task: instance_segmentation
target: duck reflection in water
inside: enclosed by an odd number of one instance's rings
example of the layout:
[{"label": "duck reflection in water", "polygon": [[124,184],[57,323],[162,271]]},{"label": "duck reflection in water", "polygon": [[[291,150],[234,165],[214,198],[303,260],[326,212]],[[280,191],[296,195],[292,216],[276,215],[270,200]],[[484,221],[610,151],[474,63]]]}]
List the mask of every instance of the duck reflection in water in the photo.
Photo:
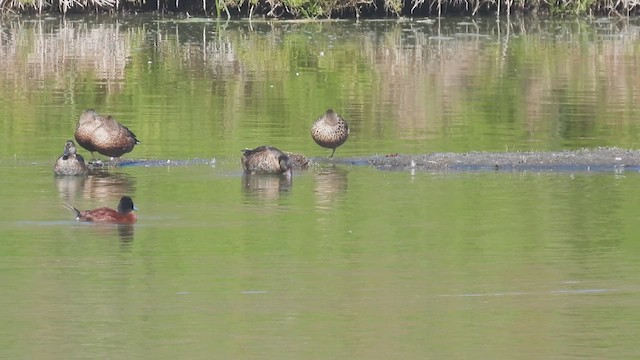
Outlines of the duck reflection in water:
[{"label": "duck reflection in water", "polygon": [[82,194],[86,182],[88,177],[80,176],[56,176],[54,180],[56,188],[61,199],[66,202],[74,202],[78,194]]},{"label": "duck reflection in water", "polygon": [[83,232],[83,236],[91,238],[103,238],[112,239],[116,234],[119,239],[123,247],[130,247],[134,239],[135,224],[123,224],[101,223],[78,222],[78,228]]},{"label": "duck reflection in water", "polygon": [[265,200],[275,200],[279,199],[281,195],[290,193],[292,185],[292,181],[290,177],[268,174],[248,174],[244,173],[242,179],[243,191],[249,198]]},{"label": "duck reflection in water", "polygon": [[343,195],[347,190],[348,186],[348,171],[339,167],[333,166],[328,168],[323,168],[316,174],[314,187],[316,200],[316,208],[324,210],[331,210],[334,202],[344,198]]},{"label": "duck reflection in water", "polygon": [[118,234],[123,243],[127,243],[133,241],[134,237],[134,226],[131,224],[118,224],[117,226]]},{"label": "duck reflection in water", "polygon": [[73,203],[80,196],[87,199],[95,199],[104,200],[111,199],[114,194],[132,193],[135,189],[135,179],[127,174],[92,170],[89,176],[55,176],[55,184],[59,195],[62,200],[66,202]]},{"label": "duck reflection in water", "polygon": [[103,171],[93,173],[87,180],[83,192],[83,197],[89,199],[99,199],[104,200],[111,199],[114,194],[120,194],[133,193],[135,189],[135,178],[126,173],[122,173]]}]

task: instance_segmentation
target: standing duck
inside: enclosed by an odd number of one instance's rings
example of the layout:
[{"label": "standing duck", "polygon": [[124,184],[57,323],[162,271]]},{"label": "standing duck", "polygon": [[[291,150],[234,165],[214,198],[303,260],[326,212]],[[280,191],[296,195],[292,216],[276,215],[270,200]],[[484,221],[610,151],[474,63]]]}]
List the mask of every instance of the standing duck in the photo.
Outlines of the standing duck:
[{"label": "standing duck", "polygon": [[242,150],[243,154],[242,159],[242,164],[245,174],[280,174],[288,177],[292,177],[292,164],[289,156],[275,147],[267,146],[261,146],[254,149],[246,149]]},{"label": "standing duck", "polygon": [[132,224],[137,221],[137,217],[133,211],[133,210],[137,210],[131,198],[127,196],[123,196],[120,200],[117,209],[117,211],[113,209],[105,207],[89,210],[81,211],[69,204],[65,204],[76,214],[76,220],[86,222],[110,223],[119,224]]},{"label": "standing duck", "polygon": [[347,140],[349,133],[348,125],[346,121],[331,109],[328,109],[326,113],[317,120],[314,123],[311,130],[311,135],[314,141],[319,145],[326,148],[330,148],[333,150],[329,158],[332,158],[335,152],[336,148],[343,144]]},{"label": "standing duck", "polygon": [[57,160],[53,168],[55,174],[63,176],[67,175],[76,176],[86,175],[89,170],[82,156],[76,153],[77,149],[74,142],[72,140],[68,140],[65,144],[63,153]]},{"label": "standing duck", "polygon": [[79,145],[91,152],[94,158],[94,151],[109,157],[119,157],[126,153],[131,152],[136,144],[140,143],[135,135],[127,128],[110,116],[104,117],[100,115],[93,109],[87,109],[81,116],[76,127],[75,134],[75,138]]}]

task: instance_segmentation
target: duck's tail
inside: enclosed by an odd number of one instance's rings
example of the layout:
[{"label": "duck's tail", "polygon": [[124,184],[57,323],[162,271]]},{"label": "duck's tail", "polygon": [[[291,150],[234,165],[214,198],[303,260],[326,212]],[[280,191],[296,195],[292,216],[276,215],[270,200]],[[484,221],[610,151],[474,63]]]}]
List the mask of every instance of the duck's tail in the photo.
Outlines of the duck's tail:
[{"label": "duck's tail", "polygon": [[79,210],[70,204],[66,202],[64,202],[64,206],[68,209],[72,211],[76,214],[76,220],[79,220],[81,214]]}]

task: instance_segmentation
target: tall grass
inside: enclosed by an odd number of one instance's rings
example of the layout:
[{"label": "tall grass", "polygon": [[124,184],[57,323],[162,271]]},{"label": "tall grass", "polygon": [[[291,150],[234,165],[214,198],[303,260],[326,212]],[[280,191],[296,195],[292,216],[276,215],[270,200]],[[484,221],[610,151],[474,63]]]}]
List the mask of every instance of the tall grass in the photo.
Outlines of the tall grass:
[{"label": "tall grass", "polygon": [[514,13],[527,13],[532,12],[563,16],[568,15],[606,15],[627,16],[637,13],[640,8],[640,0],[0,0],[0,12],[59,12],[63,13],[72,12],[154,11],[172,11],[230,17],[246,17],[263,16],[271,18],[315,18],[377,16],[390,16],[467,15],[490,14],[507,15]]},{"label": "tall grass", "polygon": [[36,11],[41,14],[44,11],[58,11],[62,13],[66,13],[71,10],[80,11],[90,9],[90,10],[97,9],[108,11],[118,10],[120,6],[120,0],[50,0],[0,0],[0,7],[3,11],[26,12]]}]

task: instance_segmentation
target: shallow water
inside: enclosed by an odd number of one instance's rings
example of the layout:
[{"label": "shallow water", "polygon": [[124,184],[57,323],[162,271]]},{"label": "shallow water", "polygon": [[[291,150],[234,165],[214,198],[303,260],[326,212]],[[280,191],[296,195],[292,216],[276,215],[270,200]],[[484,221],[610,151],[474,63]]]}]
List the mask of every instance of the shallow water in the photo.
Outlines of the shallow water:
[{"label": "shallow water", "polygon": [[[447,21],[389,21],[321,23],[229,23],[97,17],[85,19],[3,22],[0,117],[0,177],[0,279],[4,286],[0,296],[0,358],[491,358],[502,359],[635,358],[640,354],[635,336],[640,328],[636,307],[639,299],[637,171],[519,171],[382,171],[361,165],[325,164],[295,173],[291,184],[274,177],[243,177],[238,159],[242,148],[268,144],[316,157],[330,154],[309,139],[310,122],[331,106],[351,123],[351,137],[336,153],[336,157],[440,151],[556,150],[609,145],[634,147],[638,135],[637,26],[581,21],[496,24],[494,19]],[[55,178],[50,169],[83,109],[90,107],[119,118],[143,141],[130,155],[133,159],[196,160],[189,164],[121,167],[82,178]],[[122,194],[133,196],[140,220],[133,227],[75,223],[64,201],[83,209],[115,205]]]}]

